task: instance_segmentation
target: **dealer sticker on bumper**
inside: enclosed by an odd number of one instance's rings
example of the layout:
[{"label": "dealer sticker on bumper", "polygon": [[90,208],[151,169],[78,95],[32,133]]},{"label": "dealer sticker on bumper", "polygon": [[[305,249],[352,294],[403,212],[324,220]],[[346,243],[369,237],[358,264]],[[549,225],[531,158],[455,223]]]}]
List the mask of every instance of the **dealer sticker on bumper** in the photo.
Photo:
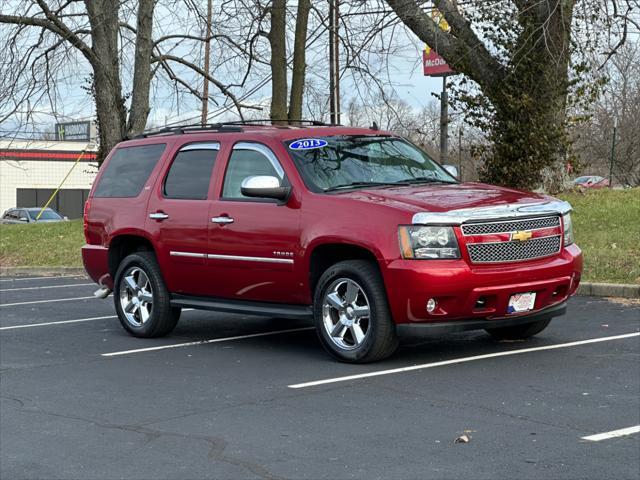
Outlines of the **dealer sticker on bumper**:
[{"label": "dealer sticker on bumper", "polygon": [[507,313],[515,313],[520,312],[529,311],[533,309],[535,304],[536,292],[528,292],[526,293],[521,293],[512,295],[509,300],[507,311]]}]

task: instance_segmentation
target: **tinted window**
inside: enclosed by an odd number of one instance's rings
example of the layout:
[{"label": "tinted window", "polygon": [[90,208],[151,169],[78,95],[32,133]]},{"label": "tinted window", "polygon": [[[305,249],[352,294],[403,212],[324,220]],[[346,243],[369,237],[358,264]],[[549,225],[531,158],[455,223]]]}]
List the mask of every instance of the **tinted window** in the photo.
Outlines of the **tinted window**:
[{"label": "tinted window", "polygon": [[171,166],[166,178],[164,188],[164,195],[169,198],[188,199],[206,199],[208,191],[213,166],[219,150],[209,149],[192,150],[182,151],[177,154]]},{"label": "tinted window", "polygon": [[106,166],[94,193],[94,197],[135,197],[139,195],[151,172],[165,149],[165,144],[150,145],[131,147],[118,148]]},{"label": "tinted window", "polygon": [[255,200],[254,198],[244,196],[241,192],[241,185],[243,180],[250,176],[257,176],[261,175],[274,176],[282,180],[284,176],[282,168],[277,161],[273,153],[265,147],[261,146],[257,146],[261,151],[239,148],[234,149],[229,160],[225,176],[223,191],[223,198],[245,198]]},{"label": "tinted window", "polygon": [[[344,188],[360,188],[369,185],[380,185],[432,183],[456,183],[456,180],[424,152],[402,138],[372,135],[343,135],[287,142],[287,147],[307,185],[311,190],[316,192],[336,190]],[[298,144],[307,140],[313,140],[325,144],[301,149]]]}]

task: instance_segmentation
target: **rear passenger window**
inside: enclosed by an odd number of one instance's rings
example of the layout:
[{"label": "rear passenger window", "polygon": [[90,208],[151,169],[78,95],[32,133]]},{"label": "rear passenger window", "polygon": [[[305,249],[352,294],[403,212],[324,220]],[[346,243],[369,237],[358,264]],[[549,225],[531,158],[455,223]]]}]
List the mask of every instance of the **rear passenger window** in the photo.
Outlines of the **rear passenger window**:
[{"label": "rear passenger window", "polygon": [[94,193],[94,197],[137,197],[140,193],[151,172],[160,158],[165,148],[166,144],[154,144],[141,146],[118,148],[106,166]]},{"label": "rear passenger window", "polygon": [[181,199],[206,199],[209,187],[212,171],[219,149],[219,144],[206,144],[201,146],[197,144],[193,144],[185,147],[177,154],[166,177],[164,188],[164,196],[168,198]]}]

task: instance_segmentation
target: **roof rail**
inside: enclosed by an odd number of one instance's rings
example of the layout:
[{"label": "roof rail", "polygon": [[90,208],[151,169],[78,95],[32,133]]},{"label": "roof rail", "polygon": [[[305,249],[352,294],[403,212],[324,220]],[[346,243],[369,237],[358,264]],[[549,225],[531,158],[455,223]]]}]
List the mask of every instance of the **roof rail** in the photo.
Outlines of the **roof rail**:
[{"label": "roof rail", "polygon": [[167,127],[154,130],[145,131],[131,138],[134,139],[146,138],[151,136],[174,135],[196,132],[205,132],[209,131],[216,132],[242,132],[241,126],[256,126],[265,124],[272,125],[284,124],[285,125],[300,125],[323,126],[341,126],[338,124],[329,124],[319,121],[314,120],[266,119],[254,119],[252,120],[243,120],[223,122],[211,124],[196,124]]},{"label": "roof rail", "polygon": [[258,119],[242,120],[225,122],[221,122],[221,125],[255,125],[268,124],[275,125],[279,124],[292,125],[304,125],[306,124],[314,126],[339,126],[339,124],[328,124],[320,121],[314,120],[308,120],[300,119],[296,120],[288,119],[272,119]]},{"label": "roof rail", "polygon": [[214,124],[204,124],[206,125],[196,124],[179,126],[162,128],[158,130],[152,130],[143,132],[131,138],[135,139],[146,138],[151,136],[172,135],[177,135],[187,133],[212,131],[213,132],[241,132],[242,129],[234,125],[223,123],[218,123]]}]

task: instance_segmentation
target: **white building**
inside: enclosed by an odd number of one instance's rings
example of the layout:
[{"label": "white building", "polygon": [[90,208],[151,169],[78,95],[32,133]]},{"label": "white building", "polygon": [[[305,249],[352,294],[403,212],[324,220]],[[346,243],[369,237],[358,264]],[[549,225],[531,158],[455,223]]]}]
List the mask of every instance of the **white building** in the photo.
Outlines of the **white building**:
[{"label": "white building", "polygon": [[[70,174],[49,206],[68,218],[81,218],[85,201],[97,173],[96,153],[97,148],[96,144],[73,141],[48,141],[0,140],[0,214],[9,208],[18,207],[43,207],[68,173]],[[75,163],[83,151],[82,158]]]}]

